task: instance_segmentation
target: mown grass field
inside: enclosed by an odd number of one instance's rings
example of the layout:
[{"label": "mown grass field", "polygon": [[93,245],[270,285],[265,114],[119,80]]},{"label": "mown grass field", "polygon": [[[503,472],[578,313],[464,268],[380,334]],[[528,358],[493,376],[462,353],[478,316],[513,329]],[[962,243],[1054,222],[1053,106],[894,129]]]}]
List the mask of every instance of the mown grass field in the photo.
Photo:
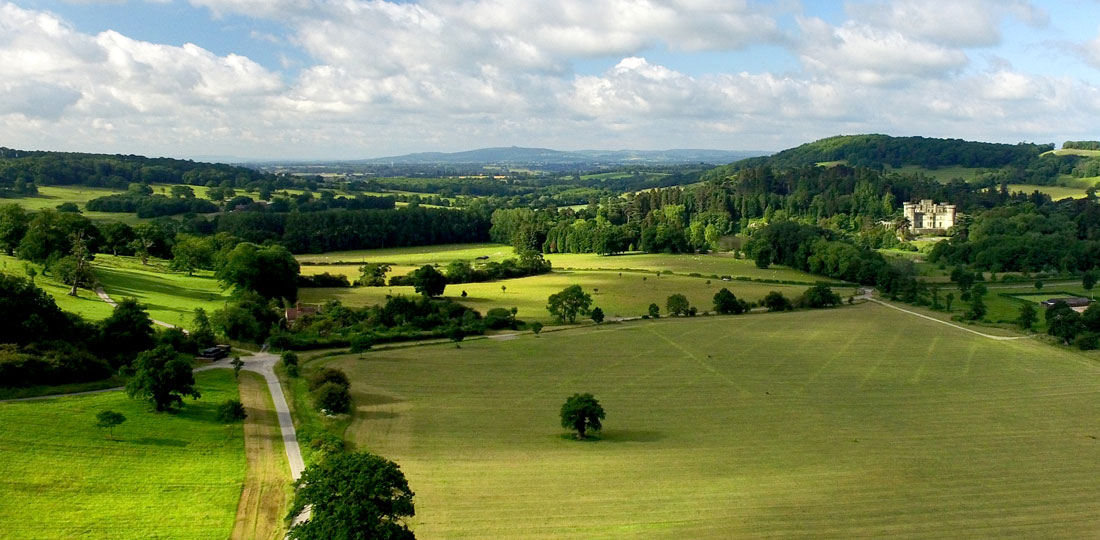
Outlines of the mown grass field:
[{"label": "mown grass field", "polygon": [[[54,275],[46,276],[41,275],[43,265],[35,265],[14,257],[0,254],[0,271],[21,277],[26,278],[26,267],[31,264],[39,274],[35,277],[35,285],[42,289],[51,296],[62,310],[78,314],[90,320],[100,320],[109,316],[113,308],[98,298],[94,292],[86,289],[79,289],[77,298],[68,295],[70,287],[60,282]],[[102,256],[97,254],[97,260]]]},{"label": "mown grass field", "polygon": [[1083,198],[1087,197],[1086,188],[1082,187],[1054,186],[1049,186],[1022,184],[1009,184],[1008,188],[1010,192],[1024,192],[1028,194],[1038,191],[1049,196],[1055,201],[1067,198]]},{"label": "mown grass field", "polygon": [[209,316],[214,310],[221,309],[230,298],[230,294],[209,271],[198,271],[192,276],[168,270],[166,261],[150,259],[150,266],[142,266],[139,258],[98,254],[93,264],[95,274],[106,292],[116,301],[129,297],[135,298],[144,305],[152,318],[186,328],[191,326],[195,308],[204,308]]},{"label": "mown grass field", "polygon": [[[649,303],[656,303],[664,314],[667,298],[673,294],[684,294],[692,304],[702,311],[713,310],[713,297],[722,287],[727,288],[739,298],[752,302],[760,300],[770,291],[778,291],[793,300],[805,291],[805,286],[733,281],[709,280],[679,275],[664,275],[608,272],[604,271],[556,271],[552,273],[502,281],[448,285],[444,296],[474,308],[483,314],[493,307],[518,308],[517,317],[524,320],[548,322],[552,319],[546,307],[548,297],[573,284],[579,284],[593,299],[593,307],[600,307],[608,317],[636,317],[646,314]],[[300,289],[299,296],[304,303],[321,303],[329,299],[336,299],[348,306],[365,306],[385,303],[387,295],[417,295],[412,287],[387,287],[372,287]],[[838,288],[834,291],[846,298],[852,289]],[[461,296],[462,291],[468,292],[466,297]]]},{"label": "mown grass field", "polygon": [[[785,267],[774,266],[768,269],[758,269],[752,260],[735,258],[732,253],[688,254],[652,254],[636,252],[627,254],[608,256],[592,254],[550,254],[546,256],[555,269],[663,272],[682,274],[698,273],[701,277],[728,276],[790,281],[812,282],[821,281],[821,277]],[[311,275],[325,272],[346,275],[352,282],[359,277],[358,264],[324,264],[339,262],[371,262],[392,264],[389,275],[404,275],[426,264],[445,266],[452,261],[459,260],[475,263],[496,262],[515,257],[512,247],[506,244],[459,244],[439,246],[335,252],[313,255],[298,255],[298,260],[302,262],[301,273]],[[477,257],[487,257],[481,261]]]},{"label": "mown grass field", "polygon": [[[872,304],[830,310],[638,322],[493,341],[372,352],[328,361],[350,372],[357,411],[347,436],[355,445],[398,461],[416,494],[415,530],[418,538],[760,538],[764,537],[1077,538],[1096,536],[1100,511],[1100,459],[1100,380],[1094,359],[1032,340],[994,341]],[[576,392],[593,392],[608,412],[600,440],[577,443],[559,426],[558,411],[565,398]]]},{"label": "mown grass field", "polygon": [[[119,391],[41,401],[0,403],[0,494],[0,536],[8,540],[98,538],[146,540],[151,539],[226,539],[232,530],[245,471],[242,425],[218,423],[214,411],[219,402],[239,396],[231,371],[217,370],[195,374],[203,398],[195,402],[189,398],[179,414],[155,414],[145,402],[137,402]],[[128,420],[115,429],[115,440],[107,440],[105,431],[95,427],[95,414],[106,409],[122,412]]]}]

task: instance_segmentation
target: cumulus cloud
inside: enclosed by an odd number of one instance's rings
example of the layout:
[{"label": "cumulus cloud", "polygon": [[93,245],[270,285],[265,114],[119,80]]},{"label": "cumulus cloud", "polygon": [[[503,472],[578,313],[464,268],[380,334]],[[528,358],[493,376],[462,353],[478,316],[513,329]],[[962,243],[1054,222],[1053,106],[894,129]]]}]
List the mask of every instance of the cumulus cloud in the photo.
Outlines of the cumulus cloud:
[{"label": "cumulus cloud", "polygon": [[908,38],[937,44],[946,47],[976,47],[997,45],[1002,39],[1000,28],[1002,19],[1011,16],[1029,25],[1040,26],[1047,24],[1048,16],[1045,11],[1024,0],[897,0],[889,2],[877,1],[848,4],[847,10],[855,19],[879,28],[885,28],[901,34]]},{"label": "cumulus cloud", "polygon": [[[1003,64],[988,66],[972,60],[973,50],[998,43],[1006,16],[1040,26],[1047,16],[1023,0],[875,1],[847,5],[848,20],[833,24],[811,16],[797,16],[794,29],[779,30],[776,8],[738,0],[576,0],[515,2],[503,0],[423,0],[417,3],[374,0],[189,0],[217,16],[242,15],[278,21],[285,34],[248,33],[252,40],[276,41],[300,48],[305,53],[275,72],[242,55],[216,53],[194,44],[172,46],[133,39],[114,30],[85,35],[52,14],[0,3],[0,137],[25,146],[177,154],[233,153],[271,157],[357,157],[431,149],[454,150],[484,145],[529,144],[561,147],[706,147],[776,149],[836,133],[877,132],[1017,141],[1089,130],[1099,102],[1096,87],[1077,79],[1032,75]],[[787,47],[799,66],[791,72],[685,69],[674,61],[698,51],[731,51],[761,44]],[[611,66],[601,72],[575,73],[573,64],[581,58]],[[1100,37],[1086,49],[1100,68]]]}]

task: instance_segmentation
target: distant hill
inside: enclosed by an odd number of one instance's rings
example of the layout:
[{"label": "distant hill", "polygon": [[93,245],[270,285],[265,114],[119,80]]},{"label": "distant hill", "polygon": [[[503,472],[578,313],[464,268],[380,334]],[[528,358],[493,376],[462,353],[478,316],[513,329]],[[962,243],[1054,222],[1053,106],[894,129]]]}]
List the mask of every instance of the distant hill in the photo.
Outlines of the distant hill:
[{"label": "distant hill", "polygon": [[945,139],[921,137],[895,137],[878,134],[836,136],[827,138],[782,151],[771,156],[750,158],[735,162],[723,168],[729,173],[747,168],[765,166],[781,169],[811,165],[828,162],[845,162],[849,165],[880,169],[886,167],[897,168],[912,166],[934,169],[946,167],[997,168],[1008,166],[1026,166],[1044,152],[1054,149],[1052,144],[1042,145],[1028,143],[1008,144],[966,141],[959,139]]},{"label": "distant hill", "polygon": [[354,161],[353,163],[384,165],[388,164],[411,165],[467,165],[471,164],[494,165],[525,165],[650,164],[674,164],[697,163],[720,164],[748,157],[768,154],[760,151],[732,151],[697,149],[679,149],[652,151],[628,150],[597,150],[563,151],[541,148],[513,147],[486,148],[453,153],[427,152]]}]

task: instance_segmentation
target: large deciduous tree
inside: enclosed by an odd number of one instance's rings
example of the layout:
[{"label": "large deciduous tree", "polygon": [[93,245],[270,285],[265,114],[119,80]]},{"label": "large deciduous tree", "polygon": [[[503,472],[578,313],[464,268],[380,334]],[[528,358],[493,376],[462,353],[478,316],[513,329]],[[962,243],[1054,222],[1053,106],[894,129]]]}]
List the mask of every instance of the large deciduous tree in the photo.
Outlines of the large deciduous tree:
[{"label": "large deciduous tree", "polygon": [[310,509],[310,519],[290,526],[287,537],[293,540],[364,540],[370,539],[410,540],[415,538],[404,520],[414,515],[413,493],[399,467],[394,463],[379,456],[364,452],[332,455],[307,467],[295,485],[295,496],[286,520],[292,521],[306,509]]},{"label": "large deciduous tree", "polygon": [[100,340],[98,348],[101,356],[111,360],[112,366],[117,367],[129,364],[139,352],[151,349],[155,346],[154,332],[151,319],[143,306],[132,298],[125,298],[118,302],[111,315],[100,323]]},{"label": "large deciduous tree", "polygon": [[267,299],[279,299],[291,302],[297,300],[297,286],[300,267],[293,255],[283,246],[269,246],[261,247],[251,243],[240,243],[227,254],[224,262],[217,272],[218,279],[227,286],[235,287],[239,291],[252,291]]},{"label": "large deciduous tree", "polygon": [[425,265],[409,274],[410,281],[413,285],[416,292],[427,297],[434,297],[442,295],[447,284],[447,277],[430,265]]},{"label": "large deciduous tree", "polygon": [[558,293],[550,295],[548,299],[547,310],[561,322],[574,323],[578,314],[586,314],[591,306],[592,300],[590,295],[584,292],[580,285],[571,285]]},{"label": "large deciduous tree", "polygon": [[184,396],[201,397],[196,387],[190,363],[178,357],[177,353],[169,347],[162,345],[152,350],[140,353],[134,363],[133,375],[126,387],[126,391],[132,398],[150,400],[157,412],[169,410],[175,405],[182,405]]},{"label": "large deciduous tree", "polygon": [[588,393],[581,394],[577,393],[568,398],[562,406],[560,411],[561,427],[575,430],[577,439],[584,439],[587,432],[602,430],[602,421],[606,416],[603,408],[592,394]]}]

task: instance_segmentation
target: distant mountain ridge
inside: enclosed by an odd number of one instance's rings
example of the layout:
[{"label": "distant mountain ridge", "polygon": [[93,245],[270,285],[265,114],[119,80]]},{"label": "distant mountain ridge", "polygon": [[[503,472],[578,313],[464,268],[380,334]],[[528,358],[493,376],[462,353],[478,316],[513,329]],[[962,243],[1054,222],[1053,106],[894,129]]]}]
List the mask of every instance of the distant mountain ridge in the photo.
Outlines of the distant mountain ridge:
[{"label": "distant mountain ridge", "polygon": [[564,151],[542,148],[512,147],[484,148],[453,153],[435,152],[424,152],[395,156],[349,161],[344,163],[421,165],[440,164],[550,164],[554,165],[599,163],[604,164],[660,164],[697,163],[722,164],[748,157],[766,155],[764,151],[731,151],[704,149],[636,150],[592,150]]}]

